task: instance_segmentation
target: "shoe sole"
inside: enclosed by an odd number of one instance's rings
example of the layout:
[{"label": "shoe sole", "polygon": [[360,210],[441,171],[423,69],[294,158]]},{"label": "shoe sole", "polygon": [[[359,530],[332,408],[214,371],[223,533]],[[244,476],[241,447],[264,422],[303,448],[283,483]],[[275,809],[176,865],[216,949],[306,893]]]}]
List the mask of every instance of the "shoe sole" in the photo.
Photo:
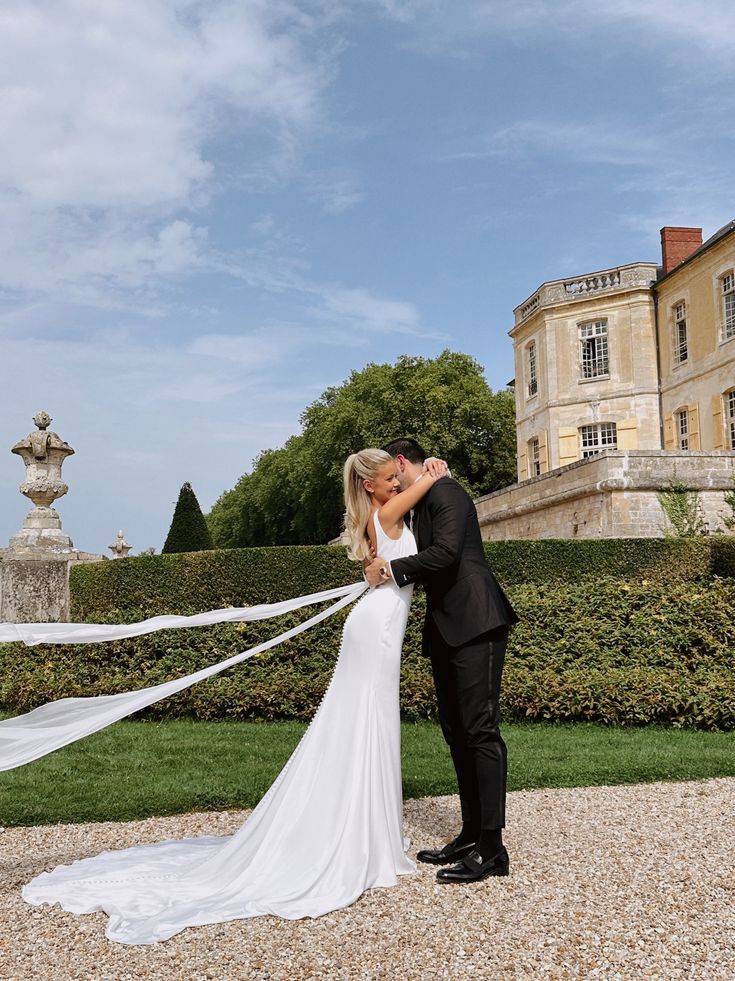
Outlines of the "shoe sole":
[{"label": "shoe sole", "polygon": [[441,884],[458,884],[463,885],[482,881],[490,877],[500,877],[509,876],[509,866],[505,866],[497,869],[492,869],[474,878],[469,879],[437,877],[436,881]]}]

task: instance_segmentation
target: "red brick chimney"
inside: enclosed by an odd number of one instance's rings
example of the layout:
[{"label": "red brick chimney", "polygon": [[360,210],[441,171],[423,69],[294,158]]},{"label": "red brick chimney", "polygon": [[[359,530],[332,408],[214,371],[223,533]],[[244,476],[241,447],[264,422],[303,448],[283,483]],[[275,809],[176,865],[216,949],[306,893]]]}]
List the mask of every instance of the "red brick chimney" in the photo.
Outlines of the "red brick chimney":
[{"label": "red brick chimney", "polygon": [[661,239],[663,275],[665,275],[685,260],[703,244],[702,228],[665,226],[660,231]]}]

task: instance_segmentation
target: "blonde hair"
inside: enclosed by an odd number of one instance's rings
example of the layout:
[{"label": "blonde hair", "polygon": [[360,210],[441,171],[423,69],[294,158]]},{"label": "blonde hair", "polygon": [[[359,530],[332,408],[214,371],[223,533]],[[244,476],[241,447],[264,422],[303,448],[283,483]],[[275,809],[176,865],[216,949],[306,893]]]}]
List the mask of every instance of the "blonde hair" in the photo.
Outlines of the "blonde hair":
[{"label": "blonde hair", "polygon": [[348,557],[358,562],[370,556],[369,540],[366,536],[367,524],[373,510],[371,498],[362,481],[375,479],[381,467],[393,462],[393,458],[383,450],[375,448],[367,448],[348,456],[344,466],[345,529],[348,537]]}]

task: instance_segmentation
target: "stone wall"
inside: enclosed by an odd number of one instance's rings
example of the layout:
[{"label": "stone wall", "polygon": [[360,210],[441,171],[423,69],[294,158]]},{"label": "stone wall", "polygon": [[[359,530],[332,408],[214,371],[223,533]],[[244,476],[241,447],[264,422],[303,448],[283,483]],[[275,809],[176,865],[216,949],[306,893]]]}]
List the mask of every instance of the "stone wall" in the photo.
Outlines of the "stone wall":
[{"label": "stone wall", "polygon": [[64,622],[69,620],[69,561],[30,559],[11,559],[0,562],[0,608],[3,622]]},{"label": "stone wall", "polygon": [[608,451],[586,460],[580,461],[477,499],[476,506],[484,539],[662,537],[668,521],[657,499],[657,492],[674,478],[699,491],[705,520],[711,532],[724,530],[723,518],[731,513],[724,502],[724,494],[733,488],[732,478],[735,473],[735,452],[629,451]]},{"label": "stone wall", "polygon": [[10,549],[0,550],[0,622],[11,623],[32,622],[67,622],[69,618],[70,597],[69,590],[69,572],[72,565],[81,562],[107,561],[107,557],[78,551],[70,553],[74,558],[49,558],[15,555]]}]

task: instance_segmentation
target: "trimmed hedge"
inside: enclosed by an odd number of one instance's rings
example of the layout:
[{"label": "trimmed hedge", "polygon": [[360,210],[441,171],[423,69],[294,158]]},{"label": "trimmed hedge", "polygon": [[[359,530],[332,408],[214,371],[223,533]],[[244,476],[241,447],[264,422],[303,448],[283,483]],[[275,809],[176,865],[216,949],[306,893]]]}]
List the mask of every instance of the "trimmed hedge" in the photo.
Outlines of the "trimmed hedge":
[{"label": "trimmed hedge", "polygon": [[71,600],[71,620],[91,621],[111,610],[133,610],[145,617],[166,613],[186,614],[230,606],[240,606],[279,601],[355,582],[360,577],[357,565],[348,559],[344,548],[324,546],[285,546],[280,547],[222,550],[135,557],[74,566],[70,576]]},{"label": "trimmed hedge", "polygon": [[[345,548],[325,546],[287,546],[268,548],[237,549],[138,557],[76,566],[71,572],[72,620],[93,620],[110,610],[136,610],[147,616],[165,613],[189,613],[222,607],[277,601],[356,581],[360,577],[356,565],[347,559]],[[664,582],[695,581],[715,575],[735,576],[735,538],[714,536],[700,539],[647,539],[499,541],[485,543],[486,554],[499,580],[504,585],[595,580],[603,576]]]},{"label": "trimmed hedge", "polygon": [[[735,683],[732,670],[735,645],[735,578],[735,543],[733,537],[716,536],[693,540],[506,541],[485,543],[489,560],[522,617],[512,635],[504,681],[504,712],[511,719],[585,720],[628,725],[659,723],[726,729],[735,727]],[[305,546],[230,550],[139,557],[76,567],[71,571],[72,619],[105,622],[134,621],[165,612],[190,613],[226,606],[271,602],[356,581],[359,572],[341,547]],[[59,697],[111,693],[153,684],[194,671],[254,645],[305,618],[301,611],[275,621],[161,632],[145,637],[103,644],[24,647],[18,644],[0,646],[0,710],[18,712]],[[331,677],[346,611],[280,647],[147,710],[148,717],[310,719]],[[407,721],[434,717],[435,703],[430,667],[420,654],[420,632],[424,609],[423,593],[416,592],[402,661],[402,712]]]},{"label": "trimmed hedge", "polygon": [[[522,619],[511,636],[502,694],[506,719],[582,720],[625,725],[656,723],[712,729],[735,728],[735,580],[719,579],[674,583],[607,578],[598,581],[512,585],[507,589]],[[300,612],[275,621],[161,632],[140,638],[103,644],[24,647],[18,644],[0,646],[0,710],[22,712],[56,697],[110,693],[159,682],[196,670],[255,644],[303,618]],[[203,719],[310,719],[329,681],[336,658],[344,612],[270,652],[148,709],[148,717],[192,716]],[[420,653],[419,639],[424,609],[423,594],[415,594],[402,662],[402,713],[407,721],[434,717],[435,703],[430,667]],[[150,613],[150,607],[108,611],[107,622],[139,619]],[[294,593],[294,581],[273,584],[274,596]],[[315,573],[310,589],[326,584]]]}]

